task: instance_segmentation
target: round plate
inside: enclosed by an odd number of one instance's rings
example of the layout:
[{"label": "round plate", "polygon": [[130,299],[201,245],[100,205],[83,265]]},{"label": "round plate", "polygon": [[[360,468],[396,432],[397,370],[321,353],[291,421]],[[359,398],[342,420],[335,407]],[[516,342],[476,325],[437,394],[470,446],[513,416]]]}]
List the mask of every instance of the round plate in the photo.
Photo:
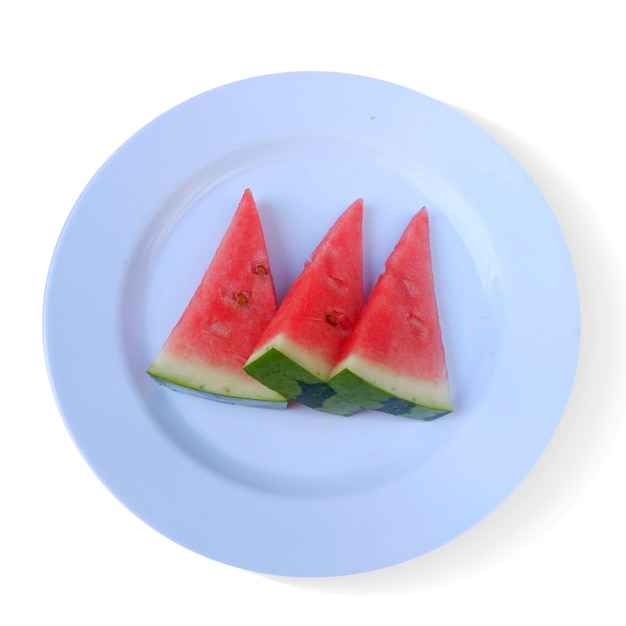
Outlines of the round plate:
[{"label": "round plate", "polygon": [[[134,135],[104,164],[81,195],[62,232],[50,267],[44,314],[46,356],[53,389],[69,432],[96,475],[133,513],[167,537],[212,559],[254,571],[293,576],[331,576],[372,570],[411,559],[444,544],[477,523],[513,491],[540,456],[556,428],[570,392],[578,354],[579,318],[576,282],[566,245],[552,213],[533,182],[502,147],[461,114],[423,95],[386,82],[344,74],[306,72],[271,75],[234,83],[202,94],[170,110]],[[252,189],[262,218],[279,300],[283,297],[309,255],[341,212],[358,197],[364,198],[365,287],[368,292],[410,217],[425,204],[430,211],[435,279],[455,412],[429,423],[368,411],[346,418],[322,414],[297,405],[281,412],[222,404],[174,392],[158,385],[144,373],[188,302],[227,227],[245,187]]]}]

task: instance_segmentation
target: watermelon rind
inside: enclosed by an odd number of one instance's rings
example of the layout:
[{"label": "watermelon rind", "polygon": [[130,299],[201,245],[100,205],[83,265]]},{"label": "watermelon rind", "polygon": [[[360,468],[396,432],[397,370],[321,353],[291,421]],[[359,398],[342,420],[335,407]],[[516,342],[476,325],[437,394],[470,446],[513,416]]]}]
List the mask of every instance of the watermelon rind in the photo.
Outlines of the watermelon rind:
[{"label": "watermelon rind", "polygon": [[251,407],[252,408],[286,409],[288,405],[285,400],[278,401],[256,400],[249,398],[241,398],[219,395],[201,390],[196,388],[192,388],[167,380],[153,376],[154,380],[163,386],[174,391],[185,393],[185,394],[224,403]]},{"label": "watermelon rind", "polygon": [[[251,356],[244,369],[249,375],[258,380],[267,387],[297,403],[324,413],[335,415],[348,416],[362,410],[362,406],[340,395],[321,378],[310,371],[318,368],[307,369],[288,356],[286,350],[271,346],[266,346],[262,351]],[[303,357],[300,353],[299,360]]]},{"label": "watermelon rind", "polygon": [[411,379],[404,379],[401,375],[360,359],[354,356],[350,356],[336,367],[328,383],[337,392],[366,408],[398,416],[427,421],[436,419],[451,412],[452,407],[449,401],[447,384],[434,384],[428,381],[418,383]]},{"label": "watermelon rind", "polygon": [[146,372],[159,384],[172,390],[203,398],[226,403],[258,408],[287,409],[287,402],[285,397],[268,388],[259,385],[257,381],[252,379],[246,381],[247,375],[242,371],[241,380],[234,380],[232,374],[226,375],[218,370],[209,371],[205,364],[198,366],[180,360],[165,352],[161,352]]}]

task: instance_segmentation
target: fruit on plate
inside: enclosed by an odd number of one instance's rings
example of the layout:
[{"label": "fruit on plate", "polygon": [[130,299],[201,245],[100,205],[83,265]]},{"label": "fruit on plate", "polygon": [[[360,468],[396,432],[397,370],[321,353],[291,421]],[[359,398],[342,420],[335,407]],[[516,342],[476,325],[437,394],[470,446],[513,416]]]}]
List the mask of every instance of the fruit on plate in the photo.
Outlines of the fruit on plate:
[{"label": "fruit on plate", "polygon": [[278,308],[262,226],[252,192],[246,189],[229,226],[212,260],[192,298],[155,359],[147,371],[157,382],[176,390],[230,403],[273,408],[287,408],[286,399],[248,375],[242,367]]},{"label": "fruit on plate", "polygon": [[342,395],[367,408],[396,415],[425,420],[434,419],[452,411],[452,405],[433,277],[430,241],[429,215],[425,206],[411,220],[385,264],[385,270],[380,276],[351,335],[343,345],[341,353],[328,381],[330,386]]},{"label": "fruit on plate", "polygon": [[280,394],[298,403],[323,412],[338,415],[351,415],[362,408],[359,404],[345,399],[328,385],[327,381],[343,343],[350,334],[362,309],[364,301],[362,267],[362,233],[363,201],[359,198],[343,212],[318,245],[285,297],[276,314],[264,332],[244,367],[246,372]]}]

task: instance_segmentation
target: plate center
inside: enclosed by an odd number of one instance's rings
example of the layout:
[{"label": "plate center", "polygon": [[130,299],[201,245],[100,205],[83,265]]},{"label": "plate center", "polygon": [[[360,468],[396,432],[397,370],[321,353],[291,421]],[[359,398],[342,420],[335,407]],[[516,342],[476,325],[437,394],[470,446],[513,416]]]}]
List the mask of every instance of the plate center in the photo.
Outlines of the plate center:
[{"label": "plate center", "polygon": [[[480,241],[480,223],[473,230],[471,244],[461,238],[448,216],[458,214],[457,198],[418,163],[371,145],[318,136],[277,140],[243,147],[204,167],[177,189],[155,212],[132,259],[123,310],[129,364],[156,421],[178,445],[209,470],[261,490],[307,496],[371,488],[417,468],[431,456],[438,453],[463,430],[457,414],[474,406],[489,378],[498,338],[493,326],[500,323],[496,257],[486,236]],[[249,187],[254,194],[264,228],[278,299],[282,299],[303,266],[304,262],[341,212],[356,198],[364,197],[364,287],[369,293],[388,256],[413,214],[426,204],[430,211],[435,279],[455,412],[432,423],[423,423],[366,410],[348,418],[326,415],[294,404],[285,412],[229,405],[180,394],[145,381],[145,371],[173,327],[196,288],[230,222],[244,189]],[[464,325],[449,323],[462,309]],[[342,180],[340,196],[328,180]],[[466,219],[478,220],[469,207]]]}]

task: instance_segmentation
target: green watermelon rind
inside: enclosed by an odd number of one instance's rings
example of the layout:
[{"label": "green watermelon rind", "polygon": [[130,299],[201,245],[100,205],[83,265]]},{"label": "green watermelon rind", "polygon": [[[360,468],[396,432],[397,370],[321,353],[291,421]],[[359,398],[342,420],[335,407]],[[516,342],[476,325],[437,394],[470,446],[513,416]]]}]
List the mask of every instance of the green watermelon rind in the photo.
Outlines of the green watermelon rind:
[{"label": "green watermelon rind", "polygon": [[244,371],[264,385],[290,400],[321,412],[337,415],[350,416],[359,411],[364,407],[345,398],[333,389],[325,382],[297,363],[275,347],[270,347],[261,354],[253,356],[244,367]]},{"label": "green watermelon rind", "polygon": [[151,378],[163,386],[173,390],[200,397],[228,403],[259,408],[287,409],[287,399],[269,388],[264,387],[257,381],[247,376],[243,371],[235,377],[232,372],[222,372],[200,365],[182,361],[162,350],[147,371]]},{"label": "green watermelon rind", "polygon": [[220,395],[199,389],[190,387],[174,381],[165,379],[155,375],[148,371],[148,374],[159,384],[171,390],[184,393],[190,395],[225,403],[256,408],[265,408],[281,410],[287,409],[288,404],[286,400],[275,401],[263,400],[233,396]]},{"label": "green watermelon rind", "polygon": [[[439,404],[432,402],[419,402],[415,396],[420,395],[417,383],[413,399],[408,399],[366,379],[368,375],[362,372],[357,373],[348,367],[339,366],[333,373],[328,382],[333,389],[343,396],[359,404],[365,408],[390,414],[425,421],[431,421],[451,412],[452,408],[446,401]],[[389,377],[392,381],[395,375],[389,371]]]}]

